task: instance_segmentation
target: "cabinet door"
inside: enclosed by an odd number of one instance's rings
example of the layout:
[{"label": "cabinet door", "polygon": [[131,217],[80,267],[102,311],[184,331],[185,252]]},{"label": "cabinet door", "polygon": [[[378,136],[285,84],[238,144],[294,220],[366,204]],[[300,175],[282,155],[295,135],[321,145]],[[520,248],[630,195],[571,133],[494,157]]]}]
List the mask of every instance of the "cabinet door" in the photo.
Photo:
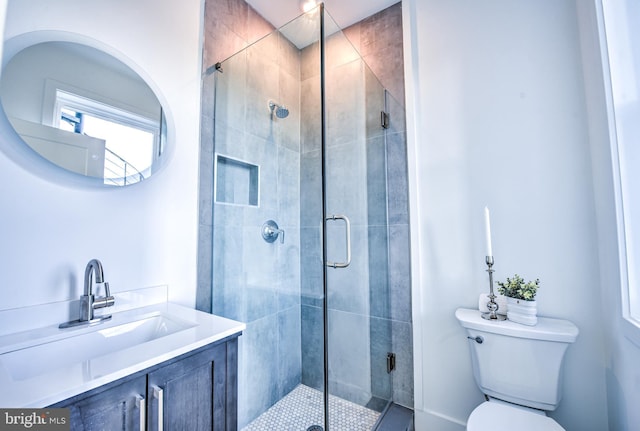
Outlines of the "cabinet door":
[{"label": "cabinet door", "polygon": [[136,431],[144,431],[145,406],[144,399],[146,392],[146,378],[142,376],[133,380],[127,381],[103,391],[84,397],[75,397],[55,406],[70,408],[71,431],[91,431],[104,430],[115,431],[119,430]]},{"label": "cabinet door", "polygon": [[226,378],[226,345],[222,344],[179,360],[150,373],[148,377],[148,391],[149,397],[148,418],[150,431],[163,430],[188,430],[193,431],[216,430],[226,430],[225,425],[215,423],[214,411],[221,400],[214,396],[214,385],[214,381]]}]

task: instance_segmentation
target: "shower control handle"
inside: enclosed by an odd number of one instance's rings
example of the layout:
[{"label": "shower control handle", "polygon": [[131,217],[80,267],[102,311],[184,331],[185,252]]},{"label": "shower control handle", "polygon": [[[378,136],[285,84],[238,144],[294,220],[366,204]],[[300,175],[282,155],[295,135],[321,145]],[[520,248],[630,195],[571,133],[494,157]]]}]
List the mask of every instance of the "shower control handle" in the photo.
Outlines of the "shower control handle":
[{"label": "shower control handle", "polygon": [[276,222],[272,220],[268,220],[262,225],[261,232],[263,238],[266,242],[271,243],[275,242],[278,237],[280,238],[280,242],[284,244],[284,238],[285,234],[284,230],[280,229]]}]

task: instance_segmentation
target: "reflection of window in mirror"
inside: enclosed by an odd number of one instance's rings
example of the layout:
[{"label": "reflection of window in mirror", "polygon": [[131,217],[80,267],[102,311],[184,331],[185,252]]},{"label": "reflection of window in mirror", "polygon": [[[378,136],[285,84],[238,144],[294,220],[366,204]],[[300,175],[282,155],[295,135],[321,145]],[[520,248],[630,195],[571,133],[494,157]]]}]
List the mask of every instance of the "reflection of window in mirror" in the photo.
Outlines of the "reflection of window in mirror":
[{"label": "reflection of window in mirror", "polygon": [[104,184],[124,185],[141,181],[149,175],[155,154],[158,154],[159,137],[158,133],[160,128],[158,122],[97,101],[58,90],[56,96],[54,111],[54,126],[67,131],[101,139],[105,141],[104,157]]}]

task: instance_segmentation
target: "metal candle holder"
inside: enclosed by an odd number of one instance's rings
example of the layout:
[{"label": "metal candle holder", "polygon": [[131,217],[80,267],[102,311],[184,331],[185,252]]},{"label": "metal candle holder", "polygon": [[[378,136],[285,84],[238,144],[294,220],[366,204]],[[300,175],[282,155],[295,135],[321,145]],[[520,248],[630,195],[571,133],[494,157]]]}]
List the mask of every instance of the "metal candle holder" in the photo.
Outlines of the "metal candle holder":
[{"label": "metal candle holder", "polygon": [[482,318],[489,320],[505,320],[506,316],[497,314],[496,312],[499,308],[499,305],[495,301],[496,295],[494,294],[493,283],[493,274],[494,270],[492,269],[494,262],[493,256],[486,256],[486,263],[488,267],[487,271],[489,274],[489,282],[490,288],[489,301],[486,305],[490,312],[482,313]]}]

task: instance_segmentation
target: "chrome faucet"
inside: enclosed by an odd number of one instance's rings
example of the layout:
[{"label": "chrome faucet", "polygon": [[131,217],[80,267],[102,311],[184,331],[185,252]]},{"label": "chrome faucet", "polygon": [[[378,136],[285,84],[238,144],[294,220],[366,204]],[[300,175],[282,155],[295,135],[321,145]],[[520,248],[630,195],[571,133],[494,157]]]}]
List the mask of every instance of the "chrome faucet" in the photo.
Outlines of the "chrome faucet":
[{"label": "chrome faucet", "polygon": [[[87,265],[85,270],[84,285],[84,295],[81,296],[80,309],[80,320],[84,320],[89,321],[94,319],[94,311],[95,309],[108,307],[114,305],[114,297],[110,295],[109,283],[104,281],[103,267],[100,261],[96,259],[92,259]],[[93,291],[92,274],[94,274],[93,278],[96,284],[100,283],[104,283],[106,296],[101,298],[95,298]]]},{"label": "chrome faucet", "polygon": [[[114,297],[110,295],[109,283],[104,281],[103,267],[100,261],[96,259],[92,259],[87,265],[85,270],[84,285],[84,293],[80,299],[80,315],[79,319],[61,324],[59,327],[64,328],[80,325],[98,323],[111,318],[111,315],[94,316],[94,310],[111,306],[113,306],[115,301]],[[94,283],[99,284],[104,283],[105,291],[105,297],[96,298],[93,289]]]}]

